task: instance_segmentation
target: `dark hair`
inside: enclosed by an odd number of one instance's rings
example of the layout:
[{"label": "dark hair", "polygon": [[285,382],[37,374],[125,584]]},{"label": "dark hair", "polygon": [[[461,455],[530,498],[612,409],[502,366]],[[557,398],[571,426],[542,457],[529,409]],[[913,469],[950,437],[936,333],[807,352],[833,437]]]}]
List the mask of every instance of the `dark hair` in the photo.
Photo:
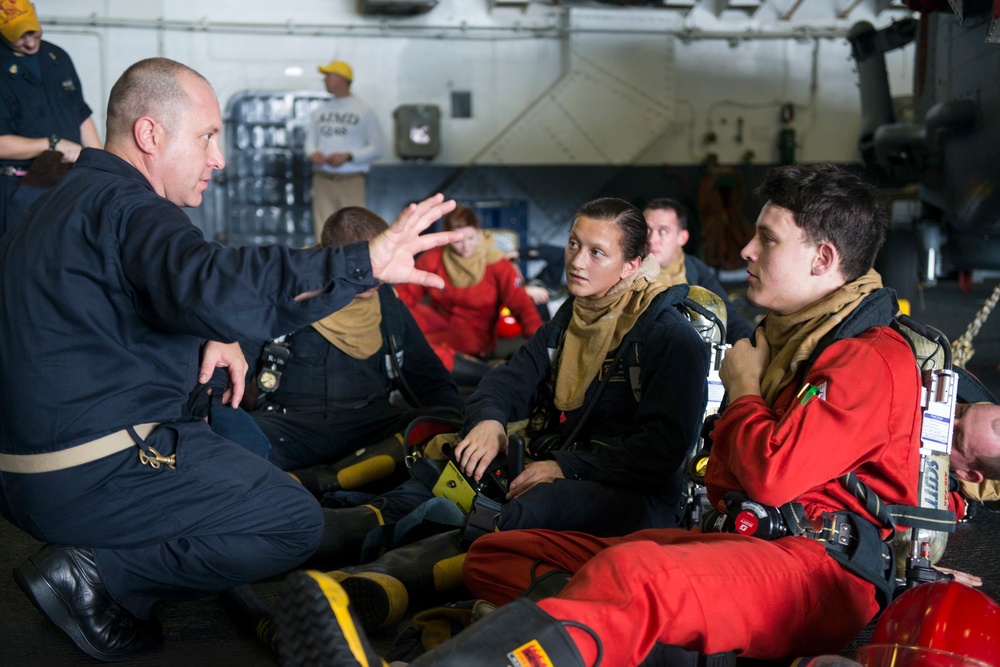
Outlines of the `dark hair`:
[{"label": "dark hair", "polygon": [[481,228],[481,222],[479,217],[473,209],[467,206],[458,206],[444,217],[442,221],[442,227],[443,231],[452,231],[466,227]]},{"label": "dark hair", "polygon": [[646,205],[645,210],[664,210],[673,211],[677,217],[679,229],[684,230],[688,229],[688,213],[686,207],[677,200],[669,198],[662,197],[653,199]]},{"label": "dark hair", "polygon": [[858,176],[832,165],[789,165],[770,169],[755,192],[766,203],[789,210],[810,243],[831,242],[837,249],[841,258],[840,270],[847,282],[854,281],[872,268],[877,254],[884,241],[889,219],[888,206],[876,187],[865,182]]},{"label": "dark hair", "polygon": [[620,246],[622,250],[624,261],[630,261],[637,257],[644,258],[648,253],[648,233],[645,219],[639,209],[623,199],[607,197],[594,200],[582,205],[574,216],[574,221],[582,217],[586,217],[595,220],[612,222],[618,227],[620,234]]},{"label": "dark hair", "polygon": [[173,124],[183,107],[190,99],[182,84],[181,76],[192,76],[207,83],[204,77],[190,67],[166,58],[149,58],[135,63],[124,71],[112,88],[109,98],[106,123],[107,141],[122,140],[131,135],[135,122],[141,117],[147,115],[154,116],[169,127]]},{"label": "dark hair", "polygon": [[359,241],[368,241],[387,229],[388,225],[382,218],[373,212],[362,207],[353,206],[341,208],[329,217],[325,223],[321,235],[320,246],[325,247],[337,247]]},{"label": "dark hair", "polygon": [[981,473],[985,478],[995,480],[1000,478],[1000,455],[996,456],[987,456],[977,457],[973,469]]}]

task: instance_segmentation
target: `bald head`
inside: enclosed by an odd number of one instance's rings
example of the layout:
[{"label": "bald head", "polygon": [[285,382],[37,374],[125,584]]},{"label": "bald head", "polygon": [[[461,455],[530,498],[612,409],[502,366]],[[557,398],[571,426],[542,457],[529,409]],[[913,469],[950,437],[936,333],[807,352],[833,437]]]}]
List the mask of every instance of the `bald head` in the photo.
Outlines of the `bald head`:
[{"label": "bald head", "polygon": [[950,460],[951,467],[955,474],[966,481],[979,482],[983,479],[1000,479],[1000,405],[989,403],[975,403],[973,404],[959,404],[956,408],[953,448]]},{"label": "bald head", "polygon": [[135,122],[143,116],[151,116],[167,127],[175,126],[178,118],[191,101],[183,85],[185,80],[196,79],[207,82],[198,72],[182,64],[165,58],[151,58],[134,63],[121,76],[111,90],[107,115],[107,143],[109,148],[129,139],[132,135]]}]

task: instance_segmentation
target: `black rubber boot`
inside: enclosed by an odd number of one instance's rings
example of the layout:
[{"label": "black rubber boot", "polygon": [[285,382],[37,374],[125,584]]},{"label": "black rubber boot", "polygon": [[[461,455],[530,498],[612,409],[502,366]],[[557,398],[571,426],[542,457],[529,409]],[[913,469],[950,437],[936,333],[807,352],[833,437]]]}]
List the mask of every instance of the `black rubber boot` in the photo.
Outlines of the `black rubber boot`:
[{"label": "black rubber boot", "polygon": [[532,582],[520,597],[536,602],[546,598],[555,597],[566,585],[572,576],[570,572],[564,570],[556,569],[548,572],[538,577],[533,577]]},{"label": "black rubber boot", "polygon": [[457,385],[476,387],[482,379],[492,368],[490,365],[478,359],[461,353],[455,353],[452,371],[452,376]]},{"label": "black rubber boot", "polygon": [[222,597],[246,627],[250,628],[259,641],[270,650],[277,653],[277,620],[273,609],[262,600],[248,583],[222,592]]},{"label": "black rubber boot", "polygon": [[[508,667],[512,665],[556,665],[560,667],[587,667],[575,644],[561,621],[550,616],[531,601],[521,598],[495,610],[474,623],[450,640],[416,659],[409,667]],[[599,639],[592,634],[598,649],[598,658],[592,667],[599,667],[603,651]]]},{"label": "black rubber boot", "polygon": [[281,667],[385,667],[386,663],[373,651],[353,612],[349,596],[334,580],[320,571],[295,571],[287,577],[282,585],[277,646]]},{"label": "black rubber boot", "polygon": [[388,439],[361,449],[333,464],[316,466],[288,472],[294,477],[317,498],[321,499],[326,493],[357,488],[390,476],[403,461],[406,453],[401,434],[396,434]]},{"label": "black rubber boot", "polygon": [[308,567],[317,567],[330,568],[359,562],[362,545],[366,536],[374,529],[385,524],[378,506],[370,504],[357,507],[336,509],[324,508],[324,530],[321,544],[307,562]]},{"label": "black rubber boot", "polygon": [[341,569],[327,574],[339,582],[350,595],[361,623],[366,631],[375,631],[387,627],[399,621],[406,612],[410,597],[421,597],[437,591],[451,590],[461,585],[461,569],[466,556],[465,547],[461,545],[459,530],[431,536],[389,551],[371,563]]}]

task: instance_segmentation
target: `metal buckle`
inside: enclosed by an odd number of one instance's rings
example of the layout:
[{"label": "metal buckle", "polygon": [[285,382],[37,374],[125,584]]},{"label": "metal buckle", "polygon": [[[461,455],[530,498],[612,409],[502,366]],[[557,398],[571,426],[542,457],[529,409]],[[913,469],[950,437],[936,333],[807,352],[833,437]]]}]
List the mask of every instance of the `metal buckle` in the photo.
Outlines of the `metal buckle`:
[{"label": "metal buckle", "polygon": [[169,456],[164,456],[151,446],[146,445],[153,456],[149,456],[144,449],[140,447],[139,456],[140,462],[144,465],[148,465],[154,469],[159,469],[161,464],[165,464],[169,469],[176,469],[176,453]]},{"label": "metal buckle", "polygon": [[849,545],[851,533],[851,526],[849,522],[845,521],[841,522],[835,514],[825,514],[821,517],[822,521],[822,525],[807,531],[808,536],[813,539],[844,547]]}]

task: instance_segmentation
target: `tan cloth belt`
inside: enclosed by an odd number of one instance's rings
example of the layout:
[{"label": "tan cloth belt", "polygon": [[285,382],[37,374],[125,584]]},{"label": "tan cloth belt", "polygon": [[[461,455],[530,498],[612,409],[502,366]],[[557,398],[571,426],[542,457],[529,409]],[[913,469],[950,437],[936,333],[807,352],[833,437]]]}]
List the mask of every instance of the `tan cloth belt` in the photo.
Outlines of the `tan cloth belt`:
[{"label": "tan cloth belt", "polygon": [[[16,473],[42,473],[66,469],[101,459],[129,448],[137,444],[127,430],[123,429],[92,441],[54,452],[34,454],[0,454],[0,471]],[[145,439],[160,423],[146,423],[133,426],[140,438]]]}]

